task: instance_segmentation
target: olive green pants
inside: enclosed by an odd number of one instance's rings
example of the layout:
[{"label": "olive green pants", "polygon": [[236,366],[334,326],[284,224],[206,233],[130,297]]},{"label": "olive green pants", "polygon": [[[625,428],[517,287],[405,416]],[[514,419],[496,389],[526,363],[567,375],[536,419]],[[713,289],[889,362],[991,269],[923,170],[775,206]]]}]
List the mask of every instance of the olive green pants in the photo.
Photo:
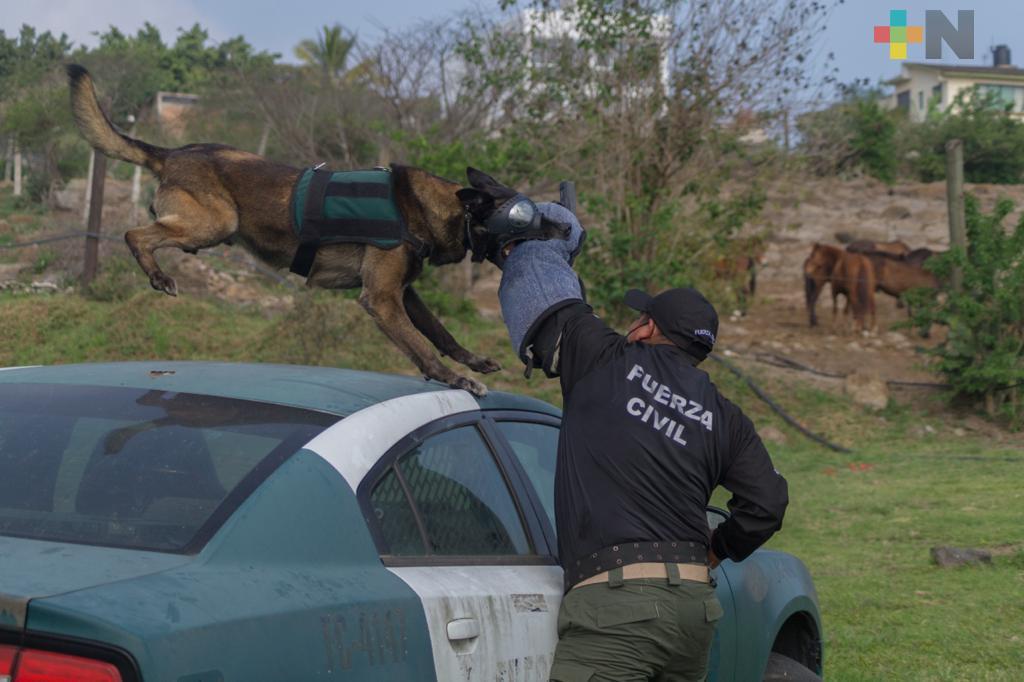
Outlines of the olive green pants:
[{"label": "olive green pants", "polygon": [[552,682],[698,682],[706,680],[709,654],[716,624],[724,612],[710,584],[683,580],[671,585],[664,579],[633,579],[622,581],[617,588],[606,582],[571,589],[562,602],[558,619],[558,643],[550,676]]}]

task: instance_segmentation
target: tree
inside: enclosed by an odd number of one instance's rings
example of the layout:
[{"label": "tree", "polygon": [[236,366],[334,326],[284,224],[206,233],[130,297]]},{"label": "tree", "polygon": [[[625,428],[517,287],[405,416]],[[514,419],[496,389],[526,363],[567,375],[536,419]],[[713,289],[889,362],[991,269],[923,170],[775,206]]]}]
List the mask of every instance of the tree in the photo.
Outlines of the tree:
[{"label": "tree", "polygon": [[923,182],[933,181],[945,178],[945,143],[951,139],[962,139],[964,144],[964,178],[970,182],[1005,183],[1020,183],[1024,177],[1024,126],[1012,116],[1012,103],[1007,103],[997,94],[976,86],[959,93],[950,107],[943,111],[933,108],[924,123],[917,127],[913,144],[919,155],[915,167]]},{"label": "tree", "polygon": [[17,39],[8,39],[0,30],[0,131],[14,138],[16,148],[15,163],[18,167],[23,156],[31,172],[28,184],[32,199],[40,199],[47,196],[53,184],[59,180],[58,149],[62,140],[61,133],[70,130],[70,116],[66,106],[58,103],[63,77],[59,72],[60,64],[70,51],[72,45],[65,34],[55,38],[49,31],[37,34],[34,28],[26,25],[22,27]]},{"label": "tree", "polygon": [[1020,399],[1024,382],[1024,288],[1024,218],[1011,230],[1004,229],[1003,222],[1013,210],[1012,203],[1003,199],[990,214],[982,214],[975,198],[968,195],[965,203],[968,246],[966,250],[955,248],[929,259],[926,266],[943,281],[949,282],[953,267],[961,267],[963,274],[963,288],[958,291],[946,284],[941,297],[931,292],[912,292],[911,302],[915,311],[914,323],[926,331],[932,323],[948,327],[948,337],[929,353],[938,358],[937,368],[947,378],[956,394],[983,398],[989,417],[1004,416],[1017,428],[1024,420],[1024,407]]},{"label": "tree", "polygon": [[294,49],[294,55],[307,65],[315,67],[321,70],[325,77],[335,81],[340,80],[346,71],[349,56],[357,42],[356,36],[345,31],[340,24],[336,23],[332,26],[323,26],[315,39],[306,39],[300,42]]},{"label": "tree", "polygon": [[519,147],[533,186],[552,187],[559,176],[577,179],[585,209],[604,229],[592,230],[585,257],[580,262],[592,299],[603,306],[616,305],[628,287],[655,289],[695,282],[714,255],[759,209],[763,198],[755,183],[734,183],[739,174],[750,173],[754,159],[725,125],[740,111],[777,106],[789,93],[809,83],[802,56],[825,17],[825,6],[812,1],[741,0],[729,3],[647,0],[625,3],[612,0],[581,0],[554,11],[550,2],[529,2],[517,15],[507,14],[495,19],[475,17],[466,22],[463,55],[477,73],[478,96],[499,103],[493,112],[501,136],[521,141]]}]

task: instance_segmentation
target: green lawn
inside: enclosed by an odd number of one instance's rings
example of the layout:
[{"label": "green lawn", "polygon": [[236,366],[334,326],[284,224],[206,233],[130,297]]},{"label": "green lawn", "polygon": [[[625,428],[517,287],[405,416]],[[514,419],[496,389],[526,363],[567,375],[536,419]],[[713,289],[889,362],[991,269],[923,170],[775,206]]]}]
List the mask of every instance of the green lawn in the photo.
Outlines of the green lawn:
[{"label": "green lawn", "polygon": [[[957,417],[938,409],[935,398],[890,408],[881,414],[870,414],[839,397],[809,388],[792,378],[748,367],[778,401],[810,427],[854,449],[853,455],[839,455],[806,441],[780,421],[735,378],[709,363],[708,367],[725,392],[751,414],[758,426],[775,425],[787,435],[787,445],[769,445],[776,464],[790,482],[791,502],[784,529],[770,545],[800,556],[810,569],[818,588],[825,627],[826,677],[831,680],[1018,680],[1024,677],[1024,455],[1015,438],[992,439],[972,431],[956,436]],[[0,294],[0,365],[130,359],[217,359],[333,365],[413,374],[412,365],[384,339],[352,299],[326,292],[270,291],[296,296],[292,312],[274,316],[188,295],[173,299],[150,291],[142,283],[122,300],[102,301],[75,295]],[[491,388],[527,392],[557,403],[557,382],[522,378],[501,325],[462,313],[444,321],[467,347],[499,358],[507,369],[485,380]],[[946,544],[1002,549],[991,567],[939,569],[930,562],[929,547]],[[924,422],[936,431],[923,437],[915,435]],[[723,505],[728,496],[719,491],[714,501]]]}]

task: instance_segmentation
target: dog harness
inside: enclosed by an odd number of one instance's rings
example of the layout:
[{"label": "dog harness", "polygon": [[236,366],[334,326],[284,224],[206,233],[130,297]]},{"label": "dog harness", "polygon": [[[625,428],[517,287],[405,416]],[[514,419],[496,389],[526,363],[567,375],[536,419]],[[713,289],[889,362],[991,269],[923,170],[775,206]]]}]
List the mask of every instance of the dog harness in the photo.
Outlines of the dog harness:
[{"label": "dog harness", "polygon": [[341,172],[317,167],[305,170],[298,180],[292,193],[291,208],[292,224],[300,243],[290,267],[290,271],[304,277],[308,276],[320,245],[343,243],[363,243],[389,251],[404,242],[411,244],[419,257],[429,257],[430,246],[410,233],[395,200],[393,176],[390,170],[385,168]]}]

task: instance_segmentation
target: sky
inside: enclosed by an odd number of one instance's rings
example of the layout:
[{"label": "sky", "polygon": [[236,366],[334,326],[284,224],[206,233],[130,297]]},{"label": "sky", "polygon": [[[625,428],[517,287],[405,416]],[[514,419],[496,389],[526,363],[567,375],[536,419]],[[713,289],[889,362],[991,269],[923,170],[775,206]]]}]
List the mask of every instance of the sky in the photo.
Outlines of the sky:
[{"label": "sky", "polygon": [[[288,1],[274,0],[0,0],[0,28],[9,35],[17,32],[23,22],[56,33],[65,32],[74,42],[95,45],[95,33],[114,25],[126,32],[134,32],[146,19],[158,27],[166,40],[171,41],[179,29],[200,22],[217,42],[241,34],[259,49],[280,53],[293,62],[292,49],[301,39],[313,37],[320,26],[338,22],[370,41],[386,26],[395,30],[411,26],[419,19],[441,17],[473,6],[496,6],[497,0],[295,0]],[[873,82],[893,77],[899,72],[899,62],[889,59],[888,46],[873,44],[873,26],[888,24],[889,9],[907,9],[910,25],[924,25],[925,8],[941,10],[956,24],[957,9],[975,9],[975,61],[959,61],[946,46],[944,62],[964,64],[991,64],[991,45],[1009,44],[1014,65],[1024,65],[1024,3],[1019,0],[847,0],[835,9],[812,54],[812,60],[823,66],[825,55],[832,51],[841,81],[866,78]],[[909,46],[909,61],[924,61],[924,45]]]}]

